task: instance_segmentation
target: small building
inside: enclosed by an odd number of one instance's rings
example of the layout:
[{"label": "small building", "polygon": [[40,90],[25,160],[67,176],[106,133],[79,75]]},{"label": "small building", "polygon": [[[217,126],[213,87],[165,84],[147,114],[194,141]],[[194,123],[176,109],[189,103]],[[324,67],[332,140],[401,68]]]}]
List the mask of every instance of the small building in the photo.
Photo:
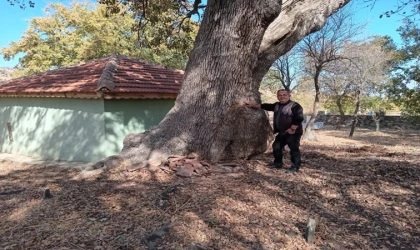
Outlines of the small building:
[{"label": "small building", "polygon": [[30,76],[10,80],[0,85],[0,152],[16,154],[51,159],[73,161],[95,162],[103,158],[121,152],[124,137],[131,133],[140,133],[150,129],[158,124],[172,107],[180,88],[183,75],[183,71],[166,69],[162,66],[154,65],[138,60],[122,56],[112,56],[68,67],[61,68]]}]

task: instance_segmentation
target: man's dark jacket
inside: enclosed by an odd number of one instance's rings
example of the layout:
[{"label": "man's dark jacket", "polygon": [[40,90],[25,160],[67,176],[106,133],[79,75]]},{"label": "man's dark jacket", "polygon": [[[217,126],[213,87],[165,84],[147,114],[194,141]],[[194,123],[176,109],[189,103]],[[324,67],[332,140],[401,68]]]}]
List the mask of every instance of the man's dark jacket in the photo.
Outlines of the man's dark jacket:
[{"label": "man's dark jacket", "polygon": [[286,103],[282,104],[278,102],[271,104],[265,103],[261,104],[261,108],[268,111],[274,111],[274,117],[273,121],[274,133],[278,133],[283,134],[293,125],[298,126],[294,134],[303,134],[302,123],[304,119],[303,110],[300,104],[290,100]]}]

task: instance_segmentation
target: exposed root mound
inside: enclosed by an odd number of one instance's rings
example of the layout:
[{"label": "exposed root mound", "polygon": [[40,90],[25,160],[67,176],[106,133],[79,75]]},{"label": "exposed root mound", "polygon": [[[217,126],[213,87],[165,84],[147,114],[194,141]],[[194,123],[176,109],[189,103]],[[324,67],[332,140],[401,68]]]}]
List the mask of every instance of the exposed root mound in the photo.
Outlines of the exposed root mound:
[{"label": "exposed root mound", "polygon": [[102,174],[104,170],[111,168],[119,168],[122,173],[127,172],[131,172],[145,169],[151,172],[162,171],[168,174],[173,174],[181,177],[204,176],[211,174],[224,174],[237,173],[241,171],[240,164],[233,162],[227,162],[211,163],[200,159],[197,153],[191,153],[185,156],[177,155],[172,155],[162,162],[154,164],[143,162],[136,164],[132,164],[128,161],[124,160],[119,156],[111,156],[97,163],[90,168],[83,170],[81,176],[86,177]]},{"label": "exposed root mound", "polygon": [[170,156],[168,155],[177,154],[186,154],[187,150],[186,149],[187,141],[180,137],[170,140],[165,140],[166,138],[157,139],[155,135],[156,131],[154,130],[153,130],[138,134],[130,134],[124,139],[122,151],[117,155],[113,155],[106,158],[85,169],[85,171],[95,171],[124,166],[129,166],[134,169],[137,169],[150,166],[158,166]]},{"label": "exposed root mound", "polygon": [[117,155],[110,156],[98,162],[86,171],[113,168],[120,166],[129,166],[135,169],[150,166],[155,167],[159,166],[172,155],[179,155],[184,156],[193,153],[197,154],[197,159],[213,163],[221,161],[229,161],[232,159],[246,159],[259,154],[265,152],[267,145],[267,141],[272,132],[267,116],[263,111],[257,111],[246,108],[242,105],[236,104],[227,109],[223,118],[206,119],[198,116],[187,115],[185,119],[169,115],[154,129],[138,134],[130,134],[124,139],[122,151]]},{"label": "exposed root mound", "polygon": [[213,173],[235,173],[241,170],[235,162],[221,162],[217,164],[212,164],[202,160],[198,160],[198,155],[194,154],[191,154],[187,156],[170,156],[167,161],[163,163],[161,169],[169,174],[174,173],[178,176],[184,177],[199,176],[207,175]]}]

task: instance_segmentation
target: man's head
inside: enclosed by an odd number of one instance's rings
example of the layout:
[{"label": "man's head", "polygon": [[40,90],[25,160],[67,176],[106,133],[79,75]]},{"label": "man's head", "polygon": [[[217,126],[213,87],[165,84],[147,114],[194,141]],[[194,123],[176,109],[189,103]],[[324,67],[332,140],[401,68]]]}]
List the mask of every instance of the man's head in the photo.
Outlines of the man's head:
[{"label": "man's head", "polygon": [[283,104],[288,102],[290,99],[290,92],[287,90],[285,89],[281,89],[277,91],[277,97],[279,101],[279,102]]}]

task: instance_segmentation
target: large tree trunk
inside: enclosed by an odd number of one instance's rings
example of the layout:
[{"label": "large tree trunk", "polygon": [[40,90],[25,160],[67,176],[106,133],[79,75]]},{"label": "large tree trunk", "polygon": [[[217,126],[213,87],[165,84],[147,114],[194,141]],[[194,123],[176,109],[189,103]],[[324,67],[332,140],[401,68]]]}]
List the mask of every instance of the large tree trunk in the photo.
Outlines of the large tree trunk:
[{"label": "large tree trunk", "polygon": [[[279,1],[248,1],[238,0],[236,1],[209,1],[194,47],[191,53],[184,77],[181,91],[174,106],[157,128],[147,133],[133,136],[126,139],[123,152],[128,157],[137,161],[146,154],[148,160],[158,161],[170,154],[184,155],[193,152],[197,153],[201,158],[211,161],[217,161],[223,158],[243,158],[256,154],[264,152],[270,129],[268,119],[262,110],[257,111],[247,108],[242,104],[246,100],[260,101],[258,89],[260,85],[252,84],[252,70],[256,67],[258,50],[265,31],[269,24],[279,15],[281,8]],[[255,10],[255,6],[266,6]]]},{"label": "large tree trunk", "polygon": [[131,164],[151,163],[157,164],[171,154],[184,155],[195,151],[203,160],[217,161],[223,158],[245,158],[265,151],[267,138],[271,130],[267,117],[263,111],[245,108],[243,102],[249,99],[260,103],[259,86],[262,78],[276,59],[289,50],[300,40],[308,34],[320,29],[325,23],[327,17],[351,0],[319,0],[287,1],[282,9],[279,0],[235,0],[229,1],[209,0],[204,17],[186,68],[181,90],[173,108],[156,128],[141,134],[134,134],[127,136],[121,153],[98,163],[102,165],[113,166],[125,161]]},{"label": "large tree trunk", "polygon": [[355,110],[353,115],[353,119],[349,135],[349,138],[352,138],[354,134],[356,126],[358,122],[358,114],[360,107],[360,91],[356,91],[356,97],[355,95],[356,103]]},{"label": "large tree trunk", "polygon": [[315,92],[315,97],[312,114],[310,119],[306,127],[305,132],[302,138],[306,140],[317,141],[317,139],[315,131],[313,130],[313,126],[318,113],[319,107],[320,97],[319,78],[320,73],[321,69],[316,69],[315,75],[314,78],[314,85],[316,93]]}]

